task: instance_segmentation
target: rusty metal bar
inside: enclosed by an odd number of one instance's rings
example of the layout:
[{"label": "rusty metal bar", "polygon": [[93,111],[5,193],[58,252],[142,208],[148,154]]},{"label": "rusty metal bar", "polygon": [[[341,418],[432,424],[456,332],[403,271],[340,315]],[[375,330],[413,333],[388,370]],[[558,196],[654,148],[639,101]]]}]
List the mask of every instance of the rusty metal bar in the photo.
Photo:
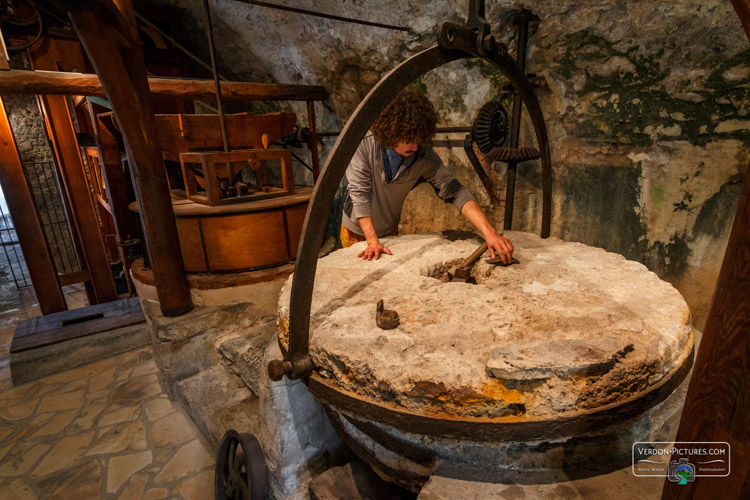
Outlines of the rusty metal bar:
[{"label": "rusty metal bar", "polygon": [[[504,230],[511,230],[514,204],[515,185],[517,166],[518,162],[513,161],[508,162],[507,173],[504,221]],[[525,73],[525,61],[527,48],[529,19],[523,12],[518,19],[518,26],[516,63],[521,71]],[[510,148],[518,148],[520,132],[520,125],[523,106],[523,102],[519,93],[515,90],[512,110],[510,130]]]},{"label": "rusty metal bar", "polygon": [[253,0],[234,0],[239,2],[259,6],[285,11],[329,19],[339,21],[375,27],[394,30],[412,32],[411,28],[374,22],[358,19],[328,14],[310,10],[285,6],[268,2]]},{"label": "rusty metal bar", "polygon": [[216,95],[216,99],[220,123],[220,127],[224,151],[229,153],[229,147],[221,93],[219,76],[217,68],[213,31],[210,11],[209,0],[204,0],[203,3],[207,24],[206,28],[213,76]]},{"label": "rusty metal bar", "polygon": [[[155,25],[149,21],[144,17],[136,12],[135,13],[135,17],[141,22],[150,28],[156,31],[164,38],[172,44],[172,46],[187,56],[200,66],[209,71],[213,72],[212,66],[206,63],[174,39],[162,31]],[[225,76],[224,76],[219,73],[219,77],[223,80],[230,80]]]},{"label": "rusty metal bar", "polygon": [[[436,134],[443,133],[464,133],[472,131],[472,126],[446,126],[442,127],[437,127],[435,131]],[[325,131],[321,132],[317,132],[317,136],[322,137],[334,137],[339,135],[343,132],[339,131]]]}]

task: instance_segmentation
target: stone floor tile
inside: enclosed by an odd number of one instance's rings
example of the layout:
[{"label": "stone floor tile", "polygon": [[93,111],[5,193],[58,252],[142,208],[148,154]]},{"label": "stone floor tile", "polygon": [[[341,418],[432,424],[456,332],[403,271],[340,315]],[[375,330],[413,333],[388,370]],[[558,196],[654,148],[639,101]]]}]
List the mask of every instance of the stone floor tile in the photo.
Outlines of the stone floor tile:
[{"label": "stone floor tile", "polygon": [[39,427],[47,423],[51,419],[56,415],[52,412],[47,413],[37,414],[34,418],[29,425],[32,427]]},{"label": "stone floor tile", "polygon": [[152,488],[147,490],[144,496],[144,500],[159,500],[167,498],[169,493],[167,489],[163,488]]},{"label": "stone floor tile", "polygon": [[181,495],[186,500],[203,500],[213,498],[214,494],[214,471],[212,467],[200,473],[173,486],[172,491]]},{"label": "stone floor tile", "polygon": [[106,412],[102,414],[97,424],[98,427],[105,427],[117,423],[134,420],[138,418],[141,409],[137,406],[132,406],[120,407],[113,404]]},{"label": "stone floor tile", "polygon": [[114,380],[115,371],[115,367],[112,367],[103,372],[98,374],[90,380],[89,393],[94,393],[108,387]]},{"label": "stone floor tile", "polygon": [[38,482],[38,486],[50,500],[81,500],[96,499],[100,497],[102,482],[102,465],[100,461],[95,458],[73,468],[59,472],[48,477]]},{"label": "stone floor tile", "polygon": [[31,427],[27,426],[18,425],[13,428],[13,434],[3,440],[3,444],[11,444],[19,442],[22,442],[22,440],[30,436],[35,429]]},{"label": "stone floor tile", "polygon": [[57,434],[64,430],[78,412],[75,410],[71,410],[69,411],[63,412],[56,415],[46,424],[41,427],[34,435],[34,437],[48,436]]},{"label": "stone floor tile", "polygon": [[200,441],[196,439],[182,446],[172,458],[167,463],[159,474],[155,477],[154,484],[166,484],[172,482],[173,480],[189,476],[201,470],[214,464],[214,457],[208,452]]},{"label": "stone floor tile", "polygon": [[14,433],[14,428],[7,424],[4,424],[4,425],[0,427],[0,443],[1,443],[7,438]]},{"label": "stone floor tile", "polygon": [[152,349],[149,347],[145,347],[140,349],[123,354],[118,357],[118,365],[119,369],[124,369],[131,368],[153,359],[154,358]]},{"label": "stone floor tile", "polygon": [[139,500],[142,498],[145,487],[149,479],[149,474],[135,474],[130,479],[120,495],[118,496],[118,500]]},{"label": "stone floor tile", "polygon": [[23,400],[12,406],[7,406],[0,407],[0,417],[9,421],[17,421],[26,419],[32,416],[39,403],[39,397],[31,400]]},{"label": "stone floor tile", "polygon": [[94,403],[85,405],[80,415],[73,423],[72,428],[76,430],[85,430],[91,428],[99,415],[103,412],[107,404],[103,403]]},{"label": "stone floor tile", "polygon": [[143,400],[160,394],[163,392],[156,374],[151,374],[131,379],[119,385],[113,394],[112,401],[121,404],[136,404]]},{"label": "stone floor tile", "polygon": [[106,386],[106,388],[93,392],[89,391],[86,395],[87,401],[90,403],[99,402],[103,402],[108,400],[112,392],[110,388]]},{"label": "stone floor tile", "polygon": [[135,473],[152,463],[153,456],[151,450],[109,458],[107,469],[107,493],[116,493],[124,483]]},{"label": "stone floor tile", "polygon": [[19,478],[11,481],[6,484],[3,484],[1,488],[4,497],[8,499],[19,500],[35,500],[39,498],[27,482]]},{"label": "stone floor tile", "polygon": [[71,392],[76,390],[83,389],[88,392],[87,388],[89,383],[89,377],[86,378],[78,379],[65,384],[61,389],[57,391],[58,394],[67,393]]},{"label": "stone floor tile", "polygon": [[133,371],[133,367],[129,368],[128,368],[121,371],[117,374],[116,381],[121,382],[129,380]]},{"label": "stone floor tile", "polygon": [[152,359],[134,367],[131,377],[134,378],[150,374],[158,373],[158,367],[156,364],[155,360]]},{"label": "stone floor tile", "polygon": [[13,445],[12,444],[4,447],[0,447],[0,463],[1,463],[4,457],[10,452],[13,447]]},{"label": "stone floor tile", "polygon": [[133,450],[143,450],[148,448],[145,429],[141,422],[136,420],[117,425],[111,430],[95,440],[95,444],[91,448],[85,455],[88,456],[99,454],[103,454],[116,453]]},{"label": "stone floor tile", "polygon": [[149,421],[156,420],[175,411],[175,408],[171,401],[166,397],[160,397],[149,401],[148,402],[146,408],[146,413]]},{"label": "stone floor tile", "polygon": [[83,403],[85,390],[80,389],[76,391],[59,394],[60,393],[51,394],[44,396],[40,402],[38,410],[40,413],[52,411],[54,412],[68,410],[77,409],[81,407]]},{"label": "stone floor tile", "polygon": [[19,399],[25,395],[27,391],[31,388],[31,384],[26,384],[11,388],[7,390],[0,392],[0,402],[4,403],[8,403]]},{"label": "stone floor tile", "polygon": [[82,380],[94,375],[99,376],[99,374],[108,369],[114,367],[117,361],[116,357],[111,357],[100,361],[57,373],[41,379],[44,382],[70,382]]},{"label": "stone floor tile", "polygon": [[41,477],[66,468],[76,464],[82,457],[94,437],[94,431],[85,433],[76,434],[62,438],[45,456],[41,462],[31,474],[32,477]]},{"label": "stone floor tile", "polygon": [[33,383],[31,388],[24,397],[28,398],[47,395],[48,394],[53,394],[64,388],[66,384],[64,383],[48,383],[48,384],[37,381]]},{"label": "stone floor tile", "polygon": [[15,476],[26,475],[34,466],[45,453],[49,450],[50,446],[46,444],[37,444],[26,442],[16,447],[12,452],[7,455],[0,466],[0,476]]},{"label": "stone floor tile", "polygon": [[189,441],[198,437],[194,426],[184,414],[180,412],[175,412],[171,414],[163,417],[152,424],[151,440],[153,446],[160,448],[171,446]]}]

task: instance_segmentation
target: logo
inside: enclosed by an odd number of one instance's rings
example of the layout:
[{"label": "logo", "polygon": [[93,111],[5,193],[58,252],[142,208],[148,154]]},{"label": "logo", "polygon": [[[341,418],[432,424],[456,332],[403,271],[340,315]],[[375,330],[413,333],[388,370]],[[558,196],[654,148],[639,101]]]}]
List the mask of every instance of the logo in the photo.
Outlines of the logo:
[{"label": "logo", "polygon": [[730,445],[725,442],[637,442],[633,444],[632,455],[632,471],[635,476],[644,477],[667,477],[669,481],[678,483],[683,485],[689,482],[694,482],[696,477],[726,477],[730,475],[731,465],[731,452]]},{"label": "logo", "polygon": [[678,460],[672,460],[669,465],[668,472],[668,480],[672,482],[676,482],[681,485],[684,485],[695,480],[695,466],[686,458],[682,458]]}]

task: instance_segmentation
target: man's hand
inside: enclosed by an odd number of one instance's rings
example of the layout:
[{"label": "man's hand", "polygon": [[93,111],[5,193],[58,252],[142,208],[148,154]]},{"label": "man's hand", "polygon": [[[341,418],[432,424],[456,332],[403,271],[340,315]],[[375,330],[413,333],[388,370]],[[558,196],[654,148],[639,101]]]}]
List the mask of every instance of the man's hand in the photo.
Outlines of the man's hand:
[{"label": "man's hand", "polygon": [[484,235],[486,240],[491,258],[495,258],[497,256],[506,265],[511,263],[514,247],[509,239],[497,234],[494,230],[490,233]]},{"label": "man's hand", "polygon": [[392,252],[388,248],[381,244],[377,239],[372,242],[368,242],[367,248],[358,254],[358,257],[369,261],[374,257],[377,261],[382,253],[385,254],[392,255]]},{"label": "man's hand", "polygon": [[500,258],[503,263],[507,265],[512,262],[512,256],[514,248],[510,240],[498,234],[489,222],[476,201],[472,200],[462,206],[461,213],[465,216],[481,231],[484,238],[487,243],[491,258]]}]

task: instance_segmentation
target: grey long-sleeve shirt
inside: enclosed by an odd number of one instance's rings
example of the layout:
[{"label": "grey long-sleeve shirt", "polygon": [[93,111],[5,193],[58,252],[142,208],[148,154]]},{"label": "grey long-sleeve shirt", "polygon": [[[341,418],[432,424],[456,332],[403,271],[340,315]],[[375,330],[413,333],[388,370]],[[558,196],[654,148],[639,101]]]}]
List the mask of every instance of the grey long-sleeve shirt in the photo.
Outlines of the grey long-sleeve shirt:
[{"label": "grey long-sleeve shirt", "polygon": [[342,223],[349,230],[361,235],[364,234],[357,219],[363,217],[372,217],[374,227],[378,237],[383,237],[392,231],[399,222],[404,201],[409,192],[421,182],[430,182],[438,197],[447,202],[453,202],[460,212],[465,203],[474,199],[473,195],[455,179],[431,147],[420,146],[416,159],[406,158],[391,182],[387,182],[383,168],[383,147],[375,141],[373,134],[369,131],[355,153],[347,169],[348,190],[343,210]]}]

